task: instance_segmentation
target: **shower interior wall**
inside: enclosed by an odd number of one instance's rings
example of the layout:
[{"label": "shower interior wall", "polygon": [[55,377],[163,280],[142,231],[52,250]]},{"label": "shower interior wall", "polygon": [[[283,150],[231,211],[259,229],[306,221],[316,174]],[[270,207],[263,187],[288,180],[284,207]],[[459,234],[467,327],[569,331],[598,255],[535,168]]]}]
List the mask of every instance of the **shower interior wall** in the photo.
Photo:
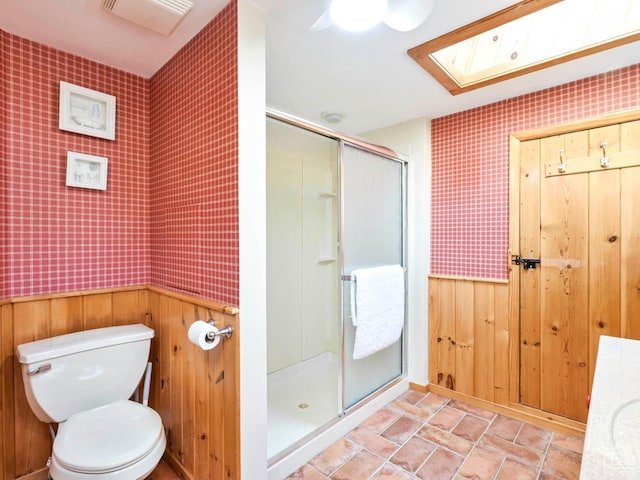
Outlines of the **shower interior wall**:
[{"label": "shower interior wall", "polygon": [[339,260],[337,255],[338,222],[337,199],[337,166],[338,142],[313,133],[286,135],[289,129],[273,128],[272,122],[267,122],[268,145],[267,150],[267,282],[268,352],[268,374],[328,353],[338,354],[339,348],[338,296],[336,292]]}]

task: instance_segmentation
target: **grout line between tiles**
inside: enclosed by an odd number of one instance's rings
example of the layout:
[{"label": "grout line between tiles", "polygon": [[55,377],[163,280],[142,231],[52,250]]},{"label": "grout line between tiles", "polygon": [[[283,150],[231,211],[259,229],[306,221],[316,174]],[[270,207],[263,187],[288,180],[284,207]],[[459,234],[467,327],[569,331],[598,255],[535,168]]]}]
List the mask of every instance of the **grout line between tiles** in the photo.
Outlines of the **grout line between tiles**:
[{"label": "grout line between tiles", "polygon": [[507,458],[508,457],[504,456],[496,472],[493,477],[493,480],[496,480],[498,477],[503,467],[506,462]]}]

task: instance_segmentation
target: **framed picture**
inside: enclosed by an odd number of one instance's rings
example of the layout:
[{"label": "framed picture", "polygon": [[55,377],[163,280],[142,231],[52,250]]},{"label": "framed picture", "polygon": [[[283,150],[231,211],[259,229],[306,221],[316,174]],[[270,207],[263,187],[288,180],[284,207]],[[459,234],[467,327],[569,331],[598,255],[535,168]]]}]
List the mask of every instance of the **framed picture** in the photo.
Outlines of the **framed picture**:
[{"label": "framed picture", "polygon": [[66,186],[103,190],[107,189],[107,178],[108,158],[90,155],[69,151],[67,154],[67,167]]},{"label": "framed picture", "polygon": [[115,138],[116,97],[93,90],[61,81],[60,86],[59,129],[112,140]]}]

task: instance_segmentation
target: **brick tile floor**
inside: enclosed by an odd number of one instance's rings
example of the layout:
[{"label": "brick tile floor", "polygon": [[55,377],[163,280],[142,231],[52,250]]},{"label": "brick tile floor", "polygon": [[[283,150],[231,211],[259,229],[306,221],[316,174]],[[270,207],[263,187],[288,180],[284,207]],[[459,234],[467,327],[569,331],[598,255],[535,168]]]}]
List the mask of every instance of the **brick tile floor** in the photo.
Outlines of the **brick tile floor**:
[{"label": "brick tile floor", "polygon": [[551,432],[468,404],[431,393],[423,394],[413,391],[408,391],[367,419],[362,424],[315,457],[288,478],[291,480],[578,480],[584,436],[569,436]]}]

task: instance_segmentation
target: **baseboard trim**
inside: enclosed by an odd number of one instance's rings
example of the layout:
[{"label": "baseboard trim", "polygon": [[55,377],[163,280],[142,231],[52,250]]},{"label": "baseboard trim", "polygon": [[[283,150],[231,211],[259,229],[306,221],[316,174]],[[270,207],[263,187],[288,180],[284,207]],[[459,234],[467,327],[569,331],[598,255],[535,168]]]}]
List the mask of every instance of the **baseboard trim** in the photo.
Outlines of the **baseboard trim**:
[{"label": "baseboard trim", "polygon": [[427,387],[428,391],[442,396],[457,400],[521,421],[559,433],[573,435],[583,434],[586,429],[586,424],[536,409],[516,404],[512,404],[508,406],[501,405],[448,389],[439,385],[429,384]]},{"label": "baseboard trim", "polygon": [[410,389],[421,393],[425,393],[429,392],[429,385],[422,385],[411,382],[409,382],[409,387]]},{"label": "baseboard trim", "polygon": [[47,480],[48,478],[48,468],[44,468],[39,470],[38,470],[17,478],[16,480]]},{"label": "baseboard trim", "polygon": [[195,480],[193,476],[189,473],[181,463],[171,451],[167,449],[162,457],[167,464],[181,479],[186,480]]}]

